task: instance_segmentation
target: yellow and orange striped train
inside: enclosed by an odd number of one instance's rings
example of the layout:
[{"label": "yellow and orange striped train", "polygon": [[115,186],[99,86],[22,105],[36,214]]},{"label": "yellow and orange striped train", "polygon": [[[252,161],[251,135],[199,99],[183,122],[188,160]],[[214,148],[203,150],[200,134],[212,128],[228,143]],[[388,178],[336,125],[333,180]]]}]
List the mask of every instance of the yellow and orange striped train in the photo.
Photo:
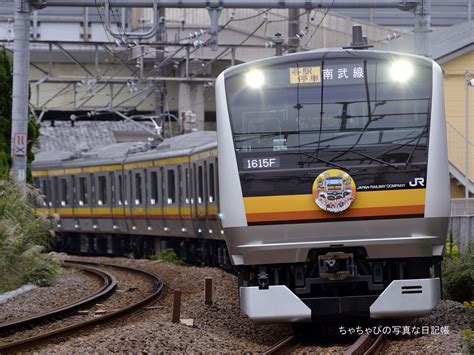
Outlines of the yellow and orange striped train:
[{"label": "yellow and orange striped train", "polygon": [[156,148],[147,143],[119,143],[74,155],[67,152],[48,152],[39,154],[32,166],[34,182],[46,196],[42,206],[37,207],[39,211],[54,214],[60,217],[56,228],[60,237],[58,249],[69,252],[108,255],[122,255],[132,253],[138,256],[156,253],[165,248],[175,248],[184,259],[223,265],[228,262],[222,230],[218,217],[219,195],[217,180],[217,152],[215,132],[197,132],[164,140]]},{"label": "yellow and orange striped train", "polygon": [[450,198],[443,90],[443,73],[439,66],[428,58],[398,53],[349,49],[311,51],[270,58],[229,68],[218,77],[216,85],[220,211],[230,258],[240,271],[240,308],[255,321],[312,322],[345,322],[367,318],[387,318],[424,315],[430,312],[440,298],[440,271],[450,214]]}]

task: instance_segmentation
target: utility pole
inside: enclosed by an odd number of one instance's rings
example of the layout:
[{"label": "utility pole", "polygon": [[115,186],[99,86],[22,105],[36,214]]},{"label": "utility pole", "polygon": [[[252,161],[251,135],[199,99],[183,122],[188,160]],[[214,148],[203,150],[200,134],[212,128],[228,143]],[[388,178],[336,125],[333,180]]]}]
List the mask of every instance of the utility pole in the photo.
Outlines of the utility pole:
[{"label": "utility pole", "polygon": [[469,129],[469,87],[474,85],[474,79],[472,79],[472,75],[469,69],[466,69],[465,72],[465,128],[465,198],[468,199],[469,197],[470,173],[470,152]]},{"label": "utility pole", "polygon": [[415,24],[414,28],[415,38],[415,47],[418,55],[422,55],[427,57],[431,57],[431,0],[419,0],[419,2],[415,8]]},{"label": "utility pole", "polygon": [[297,8],[289,8],[288,11],[288,53],[294,53],[298,51],[299,44],[299,40],[298,36],[300,31],[300,18],[299,20],[300,10]]},{"label": "utility pole", "polygon": [[30,58],[29,47],[30,33],[29,29],[30,25],[30,5],[28,0],[15,0],[14,46],[13,61],[13,84],[12,107],[11,153],[12,160],[11,175],[18,183],[24,185],[26,181],[27,157],[28,135],[28,119],[29,113],[28,108],[29,94],[29,66]]}]

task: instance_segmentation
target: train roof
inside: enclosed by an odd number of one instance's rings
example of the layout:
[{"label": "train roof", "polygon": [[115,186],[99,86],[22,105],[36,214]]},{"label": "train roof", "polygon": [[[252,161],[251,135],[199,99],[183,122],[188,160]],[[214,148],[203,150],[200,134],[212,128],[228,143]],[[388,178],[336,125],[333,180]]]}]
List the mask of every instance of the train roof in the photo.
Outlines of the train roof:
[{"label": "train roof", "polygon": [[149,142],[131,142],[117,143],[105,146],[101,146],[87,151],[79,151],[75,153],[63,151],[46,151],[37,154],[32,165],[33,170],[80,167],[136,162],[189,155],[217,147],[217,136],[215,131],[200,131],[181,135],[165,139],[156,146]]},{"label": "train roof", "polygon": [[247,70],[252,67],[265,66],[270,66],[298,60],[320,59],[329,58],[333,59],[338,58],[350,58],[352,59],[357,57],[364,58],[369,58],[376,59],[386,57],[403,57],[410,58],[426,65],[432,65],[433,60],[429,58],[413,54],[393,51],[375,50],[372,49],[368,50],[331,48],[323,48],[304,52],[298,52],[284,55],[265,58],[254,61],[233,66],[223,71],[219,76],[229,77]]}]

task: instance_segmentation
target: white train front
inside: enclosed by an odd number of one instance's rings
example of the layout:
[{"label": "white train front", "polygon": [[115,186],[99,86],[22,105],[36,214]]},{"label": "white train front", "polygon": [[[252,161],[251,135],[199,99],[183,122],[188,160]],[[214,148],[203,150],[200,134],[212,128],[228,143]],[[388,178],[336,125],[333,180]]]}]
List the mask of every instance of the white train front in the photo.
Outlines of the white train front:
[{"label": "white train front", "polygon": [[267,59],[230,68],[219,76],[216,87],[220,208],[227,246],[233,263],[240,269],[241,309],[255,321],[313,322],[373,318],[386,318],[423,315],[429,312],[440,298],[440,266],[447,232],[450,210],[449,179],[444,111],[443,76],[440,67],[430,59],[396,53],[360,50],[320,50]]}]

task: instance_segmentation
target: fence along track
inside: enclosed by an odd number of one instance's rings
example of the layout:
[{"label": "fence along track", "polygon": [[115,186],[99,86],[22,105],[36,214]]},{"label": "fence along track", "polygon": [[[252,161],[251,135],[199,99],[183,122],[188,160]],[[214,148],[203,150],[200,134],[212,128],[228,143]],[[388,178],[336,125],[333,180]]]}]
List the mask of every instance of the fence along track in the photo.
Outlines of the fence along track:
[{"label": "fence along track", "polygon": [[61,336],[67,336],[82,330],[88,329],[96,326],[99,324],[115,320],[130,314],[140,309],[157,300],[163,289],[163,282],[158,276],[150,272],[129,267],[121,266],[110,264],[102,264],[90,262],[72,260],[68,260],[68,264],[73,264],[90,265],[112,267],[143,274],[152,279],[157,289],[151,294],[139,301],[129,306],[115,312],[104,315],[99,318],[93,319],[48,332],[0,346],[0,353],[13,352],[17,352],[38,344],[47,342]]}]

